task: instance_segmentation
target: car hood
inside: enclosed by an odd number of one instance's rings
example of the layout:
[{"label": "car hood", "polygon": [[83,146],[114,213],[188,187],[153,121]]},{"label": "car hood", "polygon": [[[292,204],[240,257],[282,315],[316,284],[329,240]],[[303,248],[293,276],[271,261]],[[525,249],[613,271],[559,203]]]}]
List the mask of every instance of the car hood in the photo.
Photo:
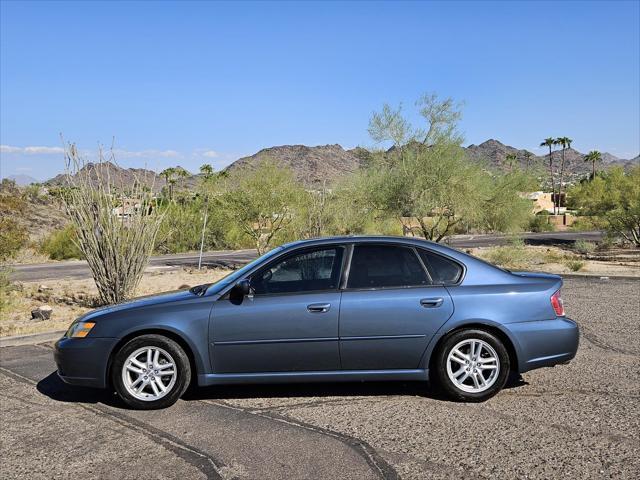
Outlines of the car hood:
[{"label": "car hood", "polygon": [[98,318],[115,312],[168,303],[194,298],[196,295],[189,290],[180,290],[140,297],[112,305],[96,309],[89,312],[82,316],[81,320],[85,321]]}]

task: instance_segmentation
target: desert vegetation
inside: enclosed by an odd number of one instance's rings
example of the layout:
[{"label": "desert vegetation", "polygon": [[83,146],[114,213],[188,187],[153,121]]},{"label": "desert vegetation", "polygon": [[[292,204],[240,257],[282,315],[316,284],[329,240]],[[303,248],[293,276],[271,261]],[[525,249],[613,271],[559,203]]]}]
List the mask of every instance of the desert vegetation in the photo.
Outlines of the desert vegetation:
[{"label": "desert vegetation", "polygon": [[[136,175],[126,185],[110,173],[115,161],[113,154],[100,152],[99,164],[86,164],[72,144],[67,147],[67,171],[62,182],[43,190],[38,184],[19,190],[9,182],[3,182],[0,217],[0,260],[5,266],[0,274],[0,306],[6,303],[8,284],[6,264],[24,247],[49,259],[85,258],[90,263],[101,303],[113,303],[131,296],[140,280],[149,255],[213,249],[254,248],[261,254],[278,244],[295,239],[333,235],[366,234],[412,235],[439,242],[459,233],[510,233],[553,230],[547,211],[532,214],[531,201],[522,194],[550,186],[554,196],[553,209],[558,213],[562,196],[566,194],[568,207],[583,216],[574,228],[600,228],[632,245],[640,246],[640,168],[596,170],[602,154],[594,150],[583,158],[591,166],[591,175],[572,185],[564,182],[565,168],[572,141],[569,137],[549,137],[540,144],[549,150],[545,170],[534,164],[531,152],[507,153],[499,167],[470,159],[462,146],[463,137],[458,128],[463,106],[454,100],[429,93],[417,99],[414,112],[386,104],[370,118],[368,132],[376,147],[358,151],[360,166],[351,173],[332,180],[303,183],[291,169],[266,156],[251,165],[217,173],[210,164],[203,164],[196,178],[180,166],[164,169],[156,178],[165,180],[162,188]],[[529,253],[523,245],[515,244],[485,252],[490,261],[510,267],[526,264]],[[21,222],[27,211],[47,212],[39,223],[55,218],[35,235]],[[582,270],[582,260],[569,254],[559,262],[572,271]],[[573,255],[585,255],[596,247],[577,244]]]}]

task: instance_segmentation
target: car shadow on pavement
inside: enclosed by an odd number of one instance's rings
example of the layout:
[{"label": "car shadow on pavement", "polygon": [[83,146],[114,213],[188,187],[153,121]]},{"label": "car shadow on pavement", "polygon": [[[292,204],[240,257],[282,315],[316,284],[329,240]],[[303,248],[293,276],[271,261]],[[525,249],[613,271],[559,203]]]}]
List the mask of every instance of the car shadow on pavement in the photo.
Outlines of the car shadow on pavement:
[{"label": "car shadow on pavement", "polygon": [[100,403],[114,407],[122,408],[122,404],[117,396],[109,390],[67,385],[58,376],[55,371],[38,382],[36,388],[42,394],[56,401],[72,403],[84,403],[93,404]]},{"label": "car shadow on pavement", "polygon": [[[194,388],[189,389],[182,400],[213,400],[258,398],[325,397],[382,396],[416,396],[443,401],[451,401],[436,388],[425,382],[361,382],[272,384],[236,385],[224,385]],[[527,384],[520,375],[510,377],[504,389],[517,388]]]},{"label": "car shadow on pavement", "polygon": [[[293,397],[308,398],[312,397],[395,396],[417,396],[442,401],[450,401],[435,388],[425,382],[388,382],[307,383],[283,384],[225,385],[189,388],[183,397],[185,401],[263,398],[289,398]],[[67,385],[58,376],[55,371],[37,383],[37,391],[56,401],[71,403],[103,404],[115,408],[126,408],[117,395],[109,390]],[[528,383],[520,376],[512,376],[503,389],[517,388]]]}]

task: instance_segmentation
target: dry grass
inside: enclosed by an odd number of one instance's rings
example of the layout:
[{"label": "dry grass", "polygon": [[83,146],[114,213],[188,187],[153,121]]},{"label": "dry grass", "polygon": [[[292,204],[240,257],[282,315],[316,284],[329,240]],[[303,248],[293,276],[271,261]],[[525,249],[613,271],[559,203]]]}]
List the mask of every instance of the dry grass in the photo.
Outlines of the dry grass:
[{"label": "dry grass", "polygon": [[[64,279],[43,283],[50,288],[39,291],[40,283],[30,282],[18,282],[10,295],[10,305],[7,311],[3,312],[0,321],[0,336],[18,335],[66,329],[75,318],[96,306],[98,292],[92,279],[81,280]],[[215,281],[227,274],[230,270],[220,269],[209,270],[203,269],[202,271],[192,270],[180,270],[165,272],[145,273],[136,291],[136,296],[140,296],[169,291]],[[54,308],[51,320],[37,321],[31,319],[31,310],[46,304]]]},{"label": "dry grass", "polygon": [[599,261],[589,260],[578,254],[556,247],[532,246],[526,246],[522,244],[515,244],[506,246],[471,249],[470,253],[494,264],[512,270],[527,270],[562,274],[578,272],[592,275],[615,276],[633,276],[640,277],[640,262],[633,263],[609,261]]}]

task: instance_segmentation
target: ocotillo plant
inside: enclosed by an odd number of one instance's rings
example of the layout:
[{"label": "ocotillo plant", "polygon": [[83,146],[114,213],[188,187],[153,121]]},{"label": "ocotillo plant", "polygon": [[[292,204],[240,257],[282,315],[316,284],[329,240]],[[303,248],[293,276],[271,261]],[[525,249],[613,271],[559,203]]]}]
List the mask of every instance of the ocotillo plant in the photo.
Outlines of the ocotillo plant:
[{"label": "ocotillo plant", "polygon": [[87,163],[74,144],[69,144],[65,150],[67,191],[64,197],[67,212],[76,230],[78,247],[88,262],[102,303],[109,304],[120,302],[130,297],[139,283],[152,252],[156,236],[163,217],[157,210],[153,193],[153,178],[138,178],[126,185],[117,168],[112,148],[107,155],[100,149],[98,163]]}]

